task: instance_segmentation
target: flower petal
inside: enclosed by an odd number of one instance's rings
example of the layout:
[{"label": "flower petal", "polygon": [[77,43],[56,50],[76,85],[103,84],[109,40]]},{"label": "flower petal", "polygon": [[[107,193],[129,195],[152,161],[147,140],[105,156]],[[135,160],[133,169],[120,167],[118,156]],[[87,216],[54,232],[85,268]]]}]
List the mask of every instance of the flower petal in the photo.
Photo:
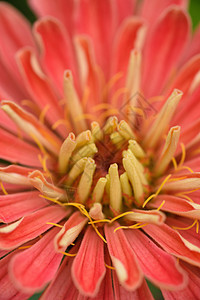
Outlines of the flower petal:
[{"label": "flower petal", "polygon": [[1,37],[0,52],[3,57],[5,63],[12,73],[19,77],[19,74],[16,67],[15,54],[19,49],[25,46],[29,46],[34,47],[34,42],[32,37],[30,24],[28,23],[26,18],[17,10],[12,6],[6,3],[0,2],[0,35]]},{"label": "flower petal", "polygon": [[58,206],[50,206],[39,210],[21,219],[17,222],[13,224],[2,227],[0,227],[0,248],[5,249],[13,249],[34,238],[38,236],[53,226],[46,222],[53,222],[55,223],[59,221],[70,213],[70,210],[65,210]]},{"label": "flower petal", "polygon": [[116,222],[110,226],[110,225],[105,224],[105,233],[108,245],[108,249],[110,254],[113,265],[117,273],[118,279],[124,288],[125,287],[127,290],[132,291],[136,289],[141,285],[142,279],[142,274],[138,265],[135,255],[128,242],[125,235],[121,229],[114,232],[114,230],[120,225]]},{"label": "flower petal", "polygon": [[11,261],[9,270],[12,278],[16,286],[21,290],[27,293],[30,293],[41,290],[54,276],[58,268],[62,258],[62,254],[56,253],[54,248],[53,239],[55,235],[59,229],[55,228],[51,230],[37,242],[32,246],[28,249],[14,256]]},{"label": "flower petal", "polygon": [[145,280],[144,279],[141,285],[136,291],[131,291],[133,292],[128,291],[119,283],[115,272],[113,275],[113,279],[115,298],[117,300],[152,300],[154,299],[151,293]]},{"label": "flower petal", "polygon": [[144,227],[143,226],[143,230],[161,246],[164,250],[173,255],[180,258],[185,261],[197,266],[200,266],[200,250],[198,247],[198,251],[189,249],[185,244],[178,233],[174,230],[165,224],[160,226],[152,225],[148,225]]},{"label": "flower petal", "polygon": [[80,292],[85,295],[94,297],[98,292],[102,281],[105,275],[106,271],[104,263],[104,246],[103,242],[97,235],[91,226],[85,231],[84,237],[77,255],[73,263],[72,268],[72,275],[74,283]]},{"label": "flower petal", "polygon": [[[189,23],[188,18],[184,11],[177,6],[173,6],[166,10],[160,17],[157,21],[149,39],[145,47],[144,60],[144,68],[143,87],[145,91],[145,97],[153,96],[157,95],[164,85],[173,68],[175,67],[179,58],[188,39],[189,27]],[[151,83],[148,82],[151,77]]]},{"label": "flower petal", "polygon": [[[49,108],[47,111],[46,116],[47,120],[53,125],[57,121],[63,118],[63,113],[60,105],[59,104],[59,99],[54,88],[53,87],[50,81],[41,69],[36,57],[36,56],[32,50],[28,48],[24,48],[17,53],[17,59],[21,74],[25,85],[27,89],[40,109],[45,109]],[[64,135],[66,134],[66,128],[58,126],[58,131]]]},{"label": "flower petal", "polygon": [[41,152],[36,148],[15,136],[9,133],[2,129],[0,129],[0,137],[1,135],[0,144],[0,155],[1,159],[4,159],[10,161],[14,163],[19,163],[23,165],[25,165],[37,167],[41,168],[41,164],[40,161],[38,157],[39,156]]},{"label": "flower petal", "polygon": [[[58,20],[51,17],[47,17],[42,19],[35,23],[34,28],[34,32],[42,52],[41,55],[43,65],[45,69],[56,84],[62,95],[63,89],[63,74],[66,69],[70,69],[72,73],[74,78],[77,79],[76,63],[75,60],[71,40],[68,35],[62,23],[61,24]],[[61,46],[57,48],[58,39]]]},{"label": "flower petal", "polygon": [[71,215],[71,216],[63,226],[63,227],[55,237],[54,242],[55,247],[56,251],[65,251],[65,250],[77,237],[81,231],[88,220],[87,218],[83,216],[80,212],[76,212]]},{"label": "flower petal", "polygon": [[26,294],[19,291],[15,287],[10,279],[10,277],[8,271],[10,260],[16,253],[16,252],[17,251],[13,252],[4,258],[0,260],[0,284],[1,290],[0,299],[3,300],[25,300],[31,296],[31,294]]},{"label": "flower petal", "polygon": [[174,290],[181,289],[186,286],[187,280],[186,274],[180,267],[172,256],[161,249],[152,242],[148,237],[138,230],[126,230],[125,234],[133,250],[136,255],[141,268],[147,278],[157,285],[161,288],[165,288],[170,290]]}]

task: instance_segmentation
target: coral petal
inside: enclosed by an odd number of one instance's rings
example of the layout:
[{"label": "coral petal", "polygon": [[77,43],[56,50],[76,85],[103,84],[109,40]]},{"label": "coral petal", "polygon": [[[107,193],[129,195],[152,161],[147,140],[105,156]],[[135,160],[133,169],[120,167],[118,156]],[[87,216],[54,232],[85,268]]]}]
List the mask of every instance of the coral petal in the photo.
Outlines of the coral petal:
[{"label": "coral petal", "polygon": [[5,249],[13,249],[34,238],[38,236],[53,226],[46,222],[53,222],[55,223],[59,221],[70,213],[70,210],[65,210],[57,206],[50,206],[39,210],[21,219],[19,224],[16,224],[16,228],[11,231],[5,232],[7,227],[12,226],[10,225],[1,228],[1,232],[3,228],[5,231],[0,233],[0,248]]},{"label": "coral petal", "polygon": [[50,231],[30,248],[20,253],[13,257],[10,264],[10,274],[14,282],[17,287],[25,292],[29,293],[41,290],[54,276],[58,268],[62,258],[62,254],[56,253],[54,248],[53,239],[55,235],[59,229],[55,228]]},{"label": "coral petal", "polygon": [[97,294],[106,271],[104,263],[104,251],[103,247],[104,247],[103,241],[99,238],[92,227],[90,226],[87,230],[85,234],[79,250],[77,255],[73,263],[72,270],[72,275],[74,282],[77,287],[84,295],[93,296]]},{"label": "coral petal", "polygon": [[181,289],[186,286],[187,280],[186,274],[178,265],[175,259],[169,254],[164,251],[158,247],[145,235],[138,230],[126,230],[125,234],[130,244],[136,255],[141,268],[145,276],[161,288],[166,288],[170,290],[174,290]]},{"label": "coral petal", "polygon": [[110,254],[113,265],[116,270],[118,278],[123,287],[124,287],[128,290],[132,291],[138,288],[142,281],[142,274],[139,267],[134,253],[132,249],[127,240],[125,235],[121,229],[115,232],[113,231],[120,225],[116,222],[110,226],[111,225],[105,225],[105,233],[108,245],[108,249]]}]

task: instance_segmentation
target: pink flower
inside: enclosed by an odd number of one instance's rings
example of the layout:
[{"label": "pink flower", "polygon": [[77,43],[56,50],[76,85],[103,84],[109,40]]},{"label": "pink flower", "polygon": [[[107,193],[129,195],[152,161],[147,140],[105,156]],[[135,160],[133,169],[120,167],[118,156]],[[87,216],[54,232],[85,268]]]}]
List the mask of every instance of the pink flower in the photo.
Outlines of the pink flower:
[{"label": "pink flower", "polygon": [[42,299],[105,299],[153,299],[145,279],[160,288],[165,299],[199,299],[200,273],[200,246],[199,231],[200,209],[200,132],[199,103],[200,81],[199,28],[191,38],[190,21],[186,11],[188,0],[153,0],[149,1],[123,0],[30,0],[30,5],[41,18],[33,25],[33,32],[23,16],[8,4],[0,2],[0,94],[2,100],[0,114],[0,181],[1,185],[0,206],[0,300],[28,299],[34,293],[45,289]]}]

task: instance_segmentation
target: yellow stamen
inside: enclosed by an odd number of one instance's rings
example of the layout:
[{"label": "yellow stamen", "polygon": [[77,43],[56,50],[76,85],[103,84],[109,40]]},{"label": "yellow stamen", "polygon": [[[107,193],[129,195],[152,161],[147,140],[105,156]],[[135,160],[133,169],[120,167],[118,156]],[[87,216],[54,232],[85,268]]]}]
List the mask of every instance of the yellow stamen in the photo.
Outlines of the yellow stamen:
[{"label": "yellow stamen", "polygon": [[87,157],[85,157],[81,159],[74,164],[74,166],[73,166],[68,174],[68,178],[67,178],[65,183],[69,185],[71,185],[83,171],[85,167],[87,159]]},{"label": "yellow stamen", "polygon": [[182,156],[180,162],[178,166],[180,168],[184,162],[185,161],[186,153],[185,147],[183,143],[181,143],[182,152]]},{"label": "yellow stamen", "polygon": [[196,232],[198,235],[199,231],[199,221],[197,221],[196,224]]},{"label": "yellow stamen", "polygon": [[175,171],[177,170],[178,166],[175,158],[173,156],[172,161]]},{"label": "yellow stamen", "polygon": [[161,191],[166,182],[168,181],[171,176],[171,174],[169,174],[163,181],[158,189],[155,194],[150,195],[143,204],[142,208],[143,207],[144,208],[149,201],[157,196]]},{"label": "yellow stamen", "polygon": [[182,193],[178,193],[176,194],[175,195],[175,196],[182,197],[188,200],[193,203],[195,202],[189,197],[190,196],[185,195]]},{"label": "yellow stamen", "polygon": [[84,169],[83,173],[79,182],[78,189],[78,193],[79,199],[81,203],[85,203],[88,198],[92,184],[93,180],[93,176],[96,166],[94,159],[88,158]]},{"label": "yellow stamen", "polygon": [[116,117],[110,117],[106,122],[106,123],[103,128],[103,130],[105,134],[109,134],[113,133],[116,128],[117,128],[118,120]]},{"label": "yellow stamen", "polygon": [[48,103],[41,112],[39,117],[39,121],[42,123],[44,123],[45,116],[50,107],[50,106]]},{"label": "yellow stamen", "polygon": [[110,206],[117,212],[121,210],[122,200],[122,193],[120,181],[118,171],[118,166],[115,162],[115,164],[110,165],[109,171],[110,181]]},{"label": "yellow stamen", "polygon": [[5,188],[2,182],[0,180],[0,185],[2,190],[4,194],[4,195],[8,195],[8,193]]},{"label": "yellow stamen", "polygon": [[63,254],[63,255],[71,257],[75,257],[77,254],[78,253],[74,254],[68,253],[59,251],[59,253]]},{"label": "yellow stamen", "polygon": [[31,247],[33,245],[26,245],[28,246],[23,246],[17,248],[20,250],[27,249]]},{"label": "yellow stamen", "polygon": [[115,270],[115,268],[111,266],[110,266],[105,263],[105,266],[110,269],[113,270]]},{"label": "yellow stamen", "polygon": [[134,214],[136,213],[132,211],[128,211],[126,212],[125,212],[115,217],[110,220],[110,223],[112,223],[118,219],[130,214]]},{"label": "yellow stamen", "polygon": [[63,226],[56,223],[49,222],[45,223],[51,225],[61,228],[63,228]]},{"label": "yellow stamen", "polygon": [[101,201],[103,197],[104,192],[107,181],[108,180],[104,177],[103,177],[99,178],[99,179],[94,188],[92,197],[95,202],[101,202]]},{"label": "yellow stamen", "polygon": [[194,172],[190,167],[186,166],[183,166],[179,168],[181,169],[179,170],[184,169],[185,169],[191,172],[191,173],[195,173]]},{"label": "yellow stamen", "polygon": [[127,158],[123,158],[123,163],[124,169],[125,169],[129,179],[134,191],[134,198],[136,202],[140,205],[144,202],[143,201],[144,192],[141,180],[135,167],[132,163],[130,157],[125,157]]},{"label": "yellow stamen", "polygon": [[68,120],[60,119],[58,120],[52,125],[52,129],[55,130],[58,126],[63,125],[67,127],[65,128],[70,128],[70,126],[69,122],[66,121]]},{"label": "yellow stamen", "polygon": [[74,134],[72,133],[70,133],[63,143],[60,149],[59,156],[59,169],[60,173],[64,174],[66,171],[67,170],[69,161],[73,151],[74,151],[75,148],[77,143],[76,143]]},{"label": "yellow stamen", "polygon": [[109,103],[100,103],[102,104],[98,104],[93,107],[92,106],[92,110],[95,112],[103,109],[107,109],[105,110],[112,108],[112,105]]},{"label": "yellow stamen", "polygon": [[160,138],[164,135],[170,121],[173,116],[177,106],[183,94],[182,92],[178,90],[174,90],[158,114],[154,122],[144,139],[144,145],[149,148],[154,148],[160,140]]},{"label": "yellow stamen", "polygon": [[72,156],[71,161],[74,164],[82,158],[87,157],[93,157],[96,152],[97,154],[98,150],[95,144],[96,143],[91,143],[91,144],[86,145],[81,148]]},{"label": "yellow stamen", "polygon": [[64,204],[57,200],[58,199],[53,198],[43,195],[40,194],[39,196],[48,200],[61,206],[64,206]]},{"label": "yellow stamen", "polygon": [[133,130],[131,128],[128,124],[128,123],[122,120],[122,122],[121,120],[118,126],[118,130],[121,135],[127,140],[128,140],[135,137]]},{"label": "yellow stamen", "polygon": [[184,228],[173,226],[172,227],[173,229],[178,230],[188,230],[195,226],[195,225],[197,222],[197,220],[196,220],[189,226]]},{"label": "yellow stamen", "polygon": [[98,219],[100,220],[95,220],[91,222],[88,222],[89,225],[99,223],[109,223],[112,221],[108,219]]},{"label": "yellow stamen", "polygon": [[167,136],[166,142],[161,155],[156,164],[155,170],[157,175],[159,175],[163,173],[165,171],[169,164],[176,150],[178,143],[180,135],[180,127],[178,126],[171,128]]},{"label": "yellow stamen", "polygon": [[90,143],[92,140],[92,135],[90,130],[88,130],[81,132],[76,138],[76,144],[77,142],[76,148],[78,148],[84,146],[86,144]]},{"label": "yellow stamen", "polygon": [[94,141],[97,140],[102,140],[103,138],[103,132],[100,127],[100,125],[96,122],[92,122],[91,125],[92,137],[93,135]]},{"label": "yellow stamen", "polygon": [[73,79],[72,75],[70,71],[66,71],[64,74],[64,93],[66,101],[67,106],[69,110],[70,115],[75,129],[77,133],[87,129],[87,125],[84,118],[78,121],[77,120],[82,114],[83,116],[83,111],[80,100],[74,86]]},{"label": "yellow stamen", "polygon": [[144,158],[146,156],[144,151],[141,147],[137,142],[136,140],[129,140],[129,146],[128,148],[132,151],[136,158]]},{"label": "yellow stamen", "polygon": [[163,200],[159,207],[157,208],[157,212],[158,211],[162,208],[165,203],[165,200]]}]

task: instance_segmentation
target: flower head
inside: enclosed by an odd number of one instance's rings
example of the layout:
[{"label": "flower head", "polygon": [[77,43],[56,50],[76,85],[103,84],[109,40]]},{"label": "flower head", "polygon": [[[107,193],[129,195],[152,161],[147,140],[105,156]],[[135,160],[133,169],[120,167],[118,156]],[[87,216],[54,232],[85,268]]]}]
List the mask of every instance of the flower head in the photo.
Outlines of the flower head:
[{"label": "flower head", "polygon": [[4,3],[0,3],[0,32],[2,39],[0,46],[1,79],[0,84],[1,104],[0,117],[0,156],[1,160],[0,173],[1,194],[0,199],[0,276],[1,299],[27,299],[34,293],[45,289],[41,299],[153,299],[145,279],[160,288],[165,299],[189,299],[198,298],[200,256],[199,222],[200,216],[200,180],[199,89],[200,47],[198,38],[190,39],[190,21],[186,11],[188,1],[139,1],[87,0],[75,1],[31,0],[30,5],[40,17],[31,30],[29,24],[14,8]]}]

